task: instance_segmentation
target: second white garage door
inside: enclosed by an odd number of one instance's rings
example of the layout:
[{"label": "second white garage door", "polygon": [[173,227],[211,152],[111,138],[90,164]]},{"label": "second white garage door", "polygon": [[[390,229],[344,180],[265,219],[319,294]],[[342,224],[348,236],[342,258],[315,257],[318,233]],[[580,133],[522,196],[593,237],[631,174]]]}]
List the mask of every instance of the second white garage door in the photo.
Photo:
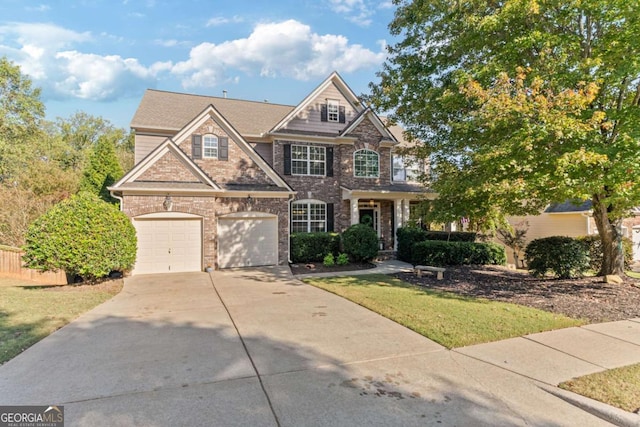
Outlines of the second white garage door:
[{"label": "second white garage door", "polygon": [[278,261],[278,219],[275,215],[257,212],[241,212],[218,217],[218,268],[246,267],[255,266],[276,265]]},{"label": "second white garage door", "polygon": [[201,271],[202,267],[202,236],[200,219],[137,219],[133,220],[137,233],[138,243],[137,258],[132,274],[144,274],[178,272]]}]

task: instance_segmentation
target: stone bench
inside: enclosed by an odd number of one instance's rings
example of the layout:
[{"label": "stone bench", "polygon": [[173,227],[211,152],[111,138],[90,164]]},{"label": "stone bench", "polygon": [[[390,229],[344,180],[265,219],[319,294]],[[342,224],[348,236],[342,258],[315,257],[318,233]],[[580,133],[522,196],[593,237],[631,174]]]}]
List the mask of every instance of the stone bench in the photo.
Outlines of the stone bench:
[{"label": "stone bench", "polygon": [[444,268],[439,267],[427,266],[418,265],[414,267],[414,271],[418,277],[422,277],[422,273],[423,271],[427,271],[436,273],[436,279],[439,280],[443,280],[443,273],[447,270]]}]

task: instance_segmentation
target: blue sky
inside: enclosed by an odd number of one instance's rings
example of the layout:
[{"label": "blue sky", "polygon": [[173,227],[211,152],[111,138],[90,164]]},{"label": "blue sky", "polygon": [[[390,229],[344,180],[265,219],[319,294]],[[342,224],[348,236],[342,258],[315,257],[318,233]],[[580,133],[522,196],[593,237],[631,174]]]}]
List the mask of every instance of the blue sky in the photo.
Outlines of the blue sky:
[{"label": "blue sky", "polygon": [[118,126],[127,128],[145,88],[219,96],[227,89],[229,98],[249,99],[296,105],[335,69],[357,94],[367,92],[367,86],[385,59],[385,43],[393,43],[387,28],[395,10],[390,0],[287,0],[223,1],[201,0],[180,1],[148,0],[64,0],[50,1],[4,0],[0,4],[0,56],[5,56],[15,63],[42,89],[42,98],[47,108],[47,118],[68,117],[77,111],[103,117]]}]

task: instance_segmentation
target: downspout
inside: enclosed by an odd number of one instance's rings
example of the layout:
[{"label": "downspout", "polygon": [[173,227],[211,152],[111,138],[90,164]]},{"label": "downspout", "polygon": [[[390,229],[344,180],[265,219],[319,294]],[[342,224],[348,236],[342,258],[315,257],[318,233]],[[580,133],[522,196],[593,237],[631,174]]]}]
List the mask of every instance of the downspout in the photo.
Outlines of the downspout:
[{"label": "downspout", "polygon": [[110,191],[112,197],[113,197],[120,201],[119,206],[119,210],[122,211],[123,211],[123,196],[119,196],[117,195],[112,191]]},{"label": "downspout", "polygon": [[288,200],[288,222],[287,226],[288,230],[288,243],[287,241],[288,249],[288,263],[292,264],[291,253],[291,226],[290,228],[291,222],[291,214],[292,208],[291,208],[293,200],[295,197],[295,195],[290,194]]},{"label": "downspout", "polygon": [[590,222],[591,212],[589,211],[587,212],[583,212],[581,215],[586,218],[586,222],[587,228],[586,226],[587,231],[587,235],[591,235],[591,227]]}]

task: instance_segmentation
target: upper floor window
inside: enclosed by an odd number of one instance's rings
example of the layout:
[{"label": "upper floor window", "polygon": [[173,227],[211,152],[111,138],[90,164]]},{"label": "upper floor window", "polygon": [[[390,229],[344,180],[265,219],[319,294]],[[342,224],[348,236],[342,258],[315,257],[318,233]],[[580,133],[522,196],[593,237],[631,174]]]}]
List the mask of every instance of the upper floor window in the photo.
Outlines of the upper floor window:
[{"label": "upper floor window", "polygon": [[291,215],[292,222],[291,233],[300,233],[323,232],[327,231],[327,204],[323,202],[315,200],[308,200],[304,201],[292,202]]},{"label": "upper floor window", "polygon": [[393,156],[393,181],[417,182],[420,172],[419,161],[415,157],[411,156]]},{"label": "upper floor window", "polygon": [[218,158],[218,137],[212,134],[208,134],[203,136],[203,158]]},{"label": "upper floor window", "polygon": [[291,171],[293,175],[314,175],[325,176],[325,170],[326,152],[325,147],[307,146],[292,145],[291,148]]},{"label": "upper floor window", "polygon": [[354,156],[354,177],[376,178],[379,177],[379,154],[374,151],[366,149],[355,151]]},{"label": "upper floor window", "polygon": [[330,122],[338,122],[339,120],[339,101],[337,100],[333,100],[329,99],[328,101],[327,99],[327,120]]}]

